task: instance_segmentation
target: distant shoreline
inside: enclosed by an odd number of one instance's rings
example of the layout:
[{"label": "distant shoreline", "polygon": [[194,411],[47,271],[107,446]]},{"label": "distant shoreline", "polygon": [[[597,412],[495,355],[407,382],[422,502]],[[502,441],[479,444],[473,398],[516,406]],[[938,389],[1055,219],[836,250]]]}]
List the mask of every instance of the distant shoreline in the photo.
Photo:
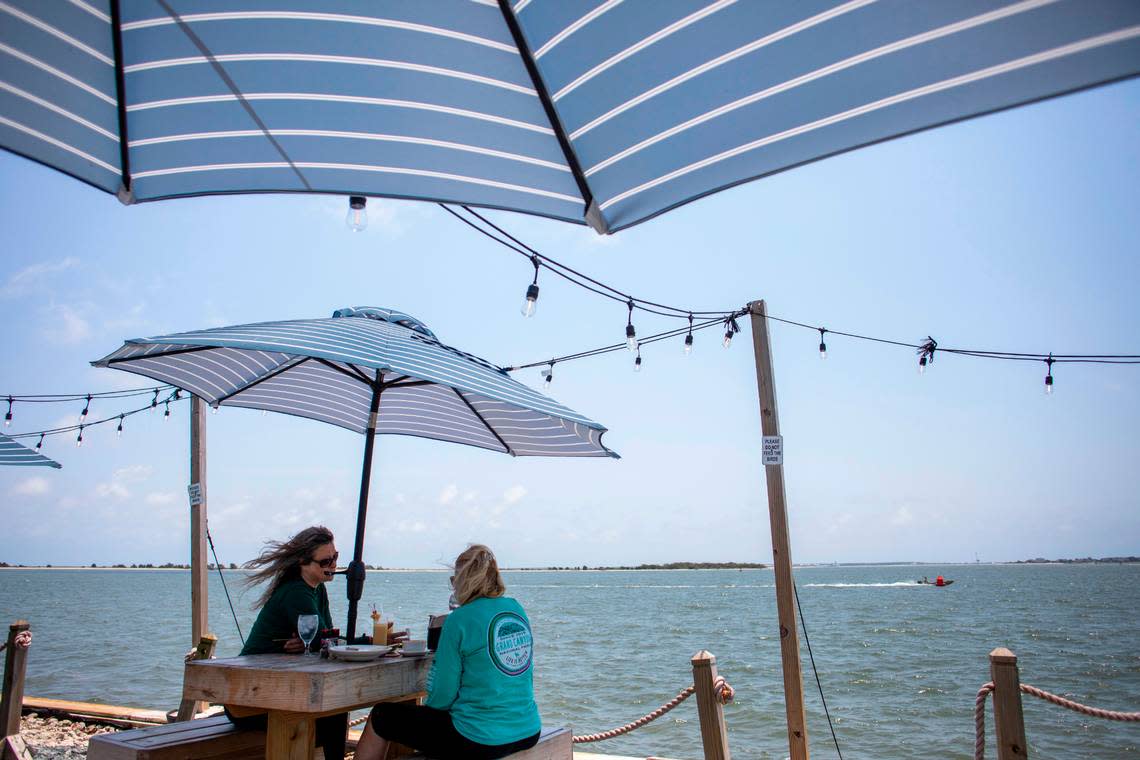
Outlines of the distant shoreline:
[{"label": "distant shoreline", "polygon": [[[925,562],[909,561],[830,563],[812,563],[796,564],[795,568],[862,567],[949,567],[979,565],[1055,565],[1090,564],[1140,564],[1140,557],[1134,556],[1121,557],[1057,559],[1036,558],[1032,559],[988,562]],[[641,572],[707,570],[772,570],[769,565],[758,563],[668,563],[636,566],[567,566],[502,568],[504,572],[567,572],[572,571]],[[90,570],[135,571],[186,571],[190,569],[189,564],[136,565],[20,565],[0,562],[0,570],[54,570],[67,571]],[[442,572],[450,570],[442,567],[404,568],[372,566],[368,565],[365,570],[372,572]],[[236,566],[221,568],[229,572],[250,572]],[[210,564],[209,571],[214,572],[217,568]]]}]

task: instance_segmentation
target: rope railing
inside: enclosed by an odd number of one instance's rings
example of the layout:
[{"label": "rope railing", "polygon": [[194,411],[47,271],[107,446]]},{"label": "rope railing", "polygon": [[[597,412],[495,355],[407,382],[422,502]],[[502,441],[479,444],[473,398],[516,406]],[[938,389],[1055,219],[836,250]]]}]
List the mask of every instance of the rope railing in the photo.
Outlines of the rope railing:
[{"label": "rope railing", "polygon": [[[1073,711],[1086,715],[1111,720],[1129,722],[1140,722],[1140,712],[1125,712],[1093,707],[1067,699],[1030,685],[1019,684],[1020,691]],[[976,727],[975,760],[984,760],[984,745],[985,717],[984,708],[986,699],[995,689],[994,682],[987,682],[978,690],[975,706],[975,721]]]},{"label": "rope railing", "polygon": [[[573,744],[590,743],[610,739],[628,733],[649,723],[661,717],[679,705],[695,693],[695,685],[690,685],[678,693],[673,699],[651,712],[623,726],[602,732],[577,736],[573,736]],[[735,695],[734,689],[727,683],[723,677],[718,676],[714,682],[714,690],[717,701],[723,705],[731,701]]]},{"label": "rope railing", "polygon": [[[16,634],[13,641],[16,647],[23,649],[28,649],[32,641],[32,632],[25,630]],[[8,642],[0,643],[0,653],[8,648]]]}]

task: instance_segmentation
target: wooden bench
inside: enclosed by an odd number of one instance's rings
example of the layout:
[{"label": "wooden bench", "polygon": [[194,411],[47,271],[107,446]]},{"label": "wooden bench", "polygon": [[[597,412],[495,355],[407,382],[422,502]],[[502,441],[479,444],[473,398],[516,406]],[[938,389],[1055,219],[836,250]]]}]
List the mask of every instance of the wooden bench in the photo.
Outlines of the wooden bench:
[{"label": "wooden bench", "polygon": [[[572,733],[568,727],[551,728],[543,727],[539,741],[533,748],[509,755],[503,760],[572,760],[573,754]],[[414,753],[403,760],[429,760],[428,756],[421,753]]]},{"label": "wooden bench", "polygon": [[224,714],[213,717],[93,736],[89,742],[87,756],[88,760],[230,760],[261,759],[265,757],[266,733],[262,731],[237,728]]}]

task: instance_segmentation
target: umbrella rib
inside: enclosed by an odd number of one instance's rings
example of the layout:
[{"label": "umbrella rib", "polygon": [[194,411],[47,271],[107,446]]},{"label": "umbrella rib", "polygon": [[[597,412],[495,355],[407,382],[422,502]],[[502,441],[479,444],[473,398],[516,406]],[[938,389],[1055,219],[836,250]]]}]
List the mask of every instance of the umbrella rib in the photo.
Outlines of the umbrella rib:
[{"label": "umbrella rib", "polygon": [[466,398],[460,390],[456,388],[452,388],[458,398],[462,401],[504,448],[506,452],[512,456],[517,456],[511,448],[505,441],[491,426],[485,419]]},{"label": "umbrella rib", "polygon": [[242,386],[236,388],[230,392],[218,398],[216,402],[219,405],[223,402],[264,382],[278,376],[284,372],[297,367],[309,360],[312,357],[301,357],[299,361],[286,362],[271,372],[261,376]]},{"label": "umbrella rib", "polygon": [[585,207],[585,222],[600,234],[608,234],[610,230],[590,187],[586,176],[579,161],[534,58],[508,0],[498,0],[498,4],[525,68],[539,97],[567,164],[574,178]]},{"label": "umbrella rib", "polygon": [[115,62],[115,76],[120,163],[120,176],[122,185],[119,198],[125,202],[133,202],[132,183],[130,163],[127,112],[122,37],[122,26],[119,0],[112,0],[110,7],[112,19],[113,34],[112,38]]},{"label": "umbrella rib", "polygon": [[358,368],[351,364],[347,364],[353,371],[349,371],[331,361],[317,357],[312,357],[319,363],[344,375],[352,379],[363,383],[372,388],[375,382],[370,379]]}]

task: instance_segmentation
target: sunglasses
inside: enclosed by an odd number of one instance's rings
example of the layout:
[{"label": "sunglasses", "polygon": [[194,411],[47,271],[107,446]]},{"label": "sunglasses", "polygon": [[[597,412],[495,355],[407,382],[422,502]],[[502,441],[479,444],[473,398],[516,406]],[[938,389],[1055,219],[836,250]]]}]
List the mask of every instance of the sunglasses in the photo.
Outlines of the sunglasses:
[{"label": "sunglasses", "polygon": [[336,553],[331,557],[319,560],[310,557],[309,562],[315,562],[322,568],[326,569],[335,567],[339,558],[339,553]]}]

